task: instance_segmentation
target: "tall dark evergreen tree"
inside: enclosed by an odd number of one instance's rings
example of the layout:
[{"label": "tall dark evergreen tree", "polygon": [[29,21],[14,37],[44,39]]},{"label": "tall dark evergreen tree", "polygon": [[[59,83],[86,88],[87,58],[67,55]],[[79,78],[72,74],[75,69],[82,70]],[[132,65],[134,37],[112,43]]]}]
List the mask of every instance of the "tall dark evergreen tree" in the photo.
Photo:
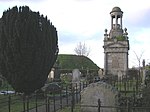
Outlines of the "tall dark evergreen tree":
[{"label": "tall dark evergreen tree", "polygon": [[1,73],[8,81],[17,92],[22,92],[26,94],[29,94],[42,87],[43,86],[52,67],[56,60],[58,53],[58,40],[57,33],[56,29],[48,19],[47,21],[47,17],[43,17],[43,15],[40,15],[39,12],[34,12],[30,10],[28,6],[23,6],[18,8],[17,6],[11,9],[7,9],[9,10],[3,12],[3,16],[0,20],[0,71]]}]

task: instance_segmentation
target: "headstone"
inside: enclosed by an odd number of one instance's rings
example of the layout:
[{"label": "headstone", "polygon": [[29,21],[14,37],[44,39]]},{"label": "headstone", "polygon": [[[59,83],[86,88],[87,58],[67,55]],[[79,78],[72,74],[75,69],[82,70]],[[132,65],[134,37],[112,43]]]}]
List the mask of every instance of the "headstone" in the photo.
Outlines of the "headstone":
[{"label": "headstone", "polygon": [[79,69],[74,69],[72,72],[72,83],[74,87],[77,86],[78,87],[80,83],[80,77],[81,71],[80,73]]},{"label": "headstone", "polygon": [[72,82],[75,83],[80,82],[80,74],[81,74],[79,70],[80,69],[74,69],[72,72]]},{"label": "headstone", "polygon": [[52,81],[54,78],[54,68],[52,68],[48,76],[48,81]]},{"label": "headstone", "polygon": [[150,81],[150,70],[145,70],[145,73],[144,80],[146,86]]},{"label": "headstone", "polygon": [[122,77],[123,75],[121,71],[118,71],[118,80],[121,81],[122,79]]},{"label": "headstone", "polygon": [[[110,85],[105,83],[106,82],[98,82],[96,83],[92,83],[81,92],[81,107],[81,112],[96,112],[98,111],[98,107],[91,107],[93,106],[97,106],[98,104],[98,100],[99,98],[101,102],[101,106],[116,106],[118,102],[118,92],[114,87]],[[100,112],[116,112],[116,109],[114,108],[100,108]],[[82,106],[83,105],[90,105],[87,107]]]},{"label": "headstone", "polygon": [[59,61],[57,60],[54,66],[54,77],[53,81],[56,82],[60,82],[61,81],[60,76],[61,72],[60,74],[60,70]]},{"label": "headstone", "polygon": [[65,74],[61,74],[62,81],[72,82],[72,73],[63,73]]},{"label": "headstone", "polygon": [[98,74],[101,80],[102,79],[104,78],[103,69],[99,69]]}]

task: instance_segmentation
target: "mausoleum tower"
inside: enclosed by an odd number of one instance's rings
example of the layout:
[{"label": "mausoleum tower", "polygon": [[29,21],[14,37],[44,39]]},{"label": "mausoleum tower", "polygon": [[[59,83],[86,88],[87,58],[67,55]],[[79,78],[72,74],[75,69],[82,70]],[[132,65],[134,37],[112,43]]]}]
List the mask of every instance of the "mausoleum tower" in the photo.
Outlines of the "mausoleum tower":
[{"label": "mausoleum tower", "polygon": [[110,13],[111,17],[111,29],[108,35],[107,30],[108,29],[105,29],[104,40],[104,47],[103,45],[104,51],[104,71],[105,75],[118,75],[118,77],[120,77],[127,74],[128,68],[128,59],[129,41],[127,35],[128,35],[126,27],[123,31],[122,27],[123,27],[122,21],[123,13],[119,7],[114,7]]}]

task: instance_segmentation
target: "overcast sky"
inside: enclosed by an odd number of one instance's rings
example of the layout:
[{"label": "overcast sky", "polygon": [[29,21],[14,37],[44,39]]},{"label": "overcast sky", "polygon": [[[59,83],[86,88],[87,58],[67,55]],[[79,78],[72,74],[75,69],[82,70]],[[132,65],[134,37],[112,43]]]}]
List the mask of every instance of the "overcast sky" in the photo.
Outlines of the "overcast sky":
[{"label": "overcast sky", "polygon": [[129,67],[135,66],[139,65],[135,53],[136,53],[139,58],[142,53],[141,60],[145,59],[148,64],[150,61],[150,0],[0,0],[0,16],[2,16],[3,11],[14,6],[21,6],[25,5],[29,6],[32,11],[38,11],[42,14],[46,16],[47,15],[50,20],[57,29],[58,33],[60,54],[75,54],[74,50],[78,43],[80,42],[84,43],[91,49],[90,53],[88,57],[93,61],[100,67],[103,68],[104,62],[104,52],[103,48],[104,30],[107,28],[110,32],[111,22],[110,13],[113,7],[117,6],[120,7],[123,12],[123,28],[127,27],[130,45],[129,58]]}]

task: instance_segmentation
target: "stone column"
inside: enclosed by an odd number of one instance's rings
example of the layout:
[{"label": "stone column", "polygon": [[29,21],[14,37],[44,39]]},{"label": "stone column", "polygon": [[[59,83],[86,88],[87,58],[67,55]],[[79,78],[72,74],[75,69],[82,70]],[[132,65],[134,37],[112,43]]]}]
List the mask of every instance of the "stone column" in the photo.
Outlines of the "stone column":
[{"label": "stone column", "polygon": [[104,75],[108,74],[107,73],[107,53],[105,51],[104,62]]},{"label": "stone column", "polygon": [[54,77],[53,81],[56,82],[60,82],[61,81],[60,76],[61,72],[60,74],[60,69],[59,62],[56,62],[54,66]]},{"label": "stone column", "polygon": [[115,15],[116,22],[115,25],[116,30],[117,29],[118,19],[117,20],[117,15]]},{"label": "stone column", "polygon": [[122,15],[120,18],[120,27],[122,30]]},{"label": "stone column", "polygon": [[113,17],[111,15],[111,29],[113,29]]},{"label": "stone column", "polygon": [[[126,61],[125,66],[126,66],[125,71],[127,71],[128,67],[128,58],[127,60],[128,56],[128,53],[124,54],[127,55],[125,57]],[[127,75],[126,73],[125,75]]]}]

